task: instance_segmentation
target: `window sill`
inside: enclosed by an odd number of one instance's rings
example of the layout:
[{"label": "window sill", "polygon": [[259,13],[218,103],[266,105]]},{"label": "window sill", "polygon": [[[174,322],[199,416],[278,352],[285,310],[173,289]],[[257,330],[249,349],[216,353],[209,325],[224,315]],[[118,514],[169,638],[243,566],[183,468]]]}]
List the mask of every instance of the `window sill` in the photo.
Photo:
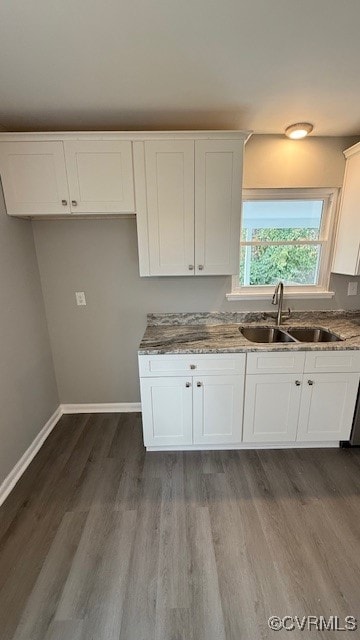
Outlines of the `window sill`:
[{"label": "window sill", "polygon": [[[291,291],[287,293],[285,289],[284,299],[329,299],[334,297],[335,293],[334,291],[319,290],[317,291],[303,291],[295,292]],[[259,300],[271,299],[272,297],[273,291],[265,292],[252,292],[246,291],[247,292],[234,291],[225,295],[228,301]]]}]

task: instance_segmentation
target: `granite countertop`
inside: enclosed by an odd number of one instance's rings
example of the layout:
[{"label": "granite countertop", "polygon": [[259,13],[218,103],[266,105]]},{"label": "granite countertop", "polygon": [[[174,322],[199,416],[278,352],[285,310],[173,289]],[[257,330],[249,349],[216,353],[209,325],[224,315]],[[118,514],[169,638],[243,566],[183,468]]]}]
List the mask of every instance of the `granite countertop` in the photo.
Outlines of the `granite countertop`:
[{"label": "granite countertop", "polygon": [[292,327],[319,327],[330,330],[344,340],[338,342],[320,343],[293,342],[289,343],[254,343],[247,340],[240,332],[240,327],[249,325],[274,326],[275,322],[273,318],[257,313],[195,313],[173,314],[149,314],[147,327],[138,351],[139,355],[160,354],[184,354],[229,353],[257,351],[320,350],[342,350],[347,349],[360,350],[360,312],[326,311],[322,312],[294,312],[291,317],[282,324],[281,328],[287,330]]}]

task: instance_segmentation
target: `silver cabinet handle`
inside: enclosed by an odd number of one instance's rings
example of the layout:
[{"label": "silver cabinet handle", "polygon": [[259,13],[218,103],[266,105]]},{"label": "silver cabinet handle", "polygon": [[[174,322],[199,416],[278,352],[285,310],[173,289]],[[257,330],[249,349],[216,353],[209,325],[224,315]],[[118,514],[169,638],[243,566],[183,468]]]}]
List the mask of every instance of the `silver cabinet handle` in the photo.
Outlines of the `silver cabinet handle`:
[{"label": "silver cabinet handle", "polygon": [[200,264],[199,266],[198,264],[198,270],[200,270],[200,271],[204,269],[204,265]]},{"label": "silver cabinet handle", "polygon": [[186,382],[185,386],[188,388],[191,387],[191,383],[190,382]]},{"label": "silver cabinet handle", "polygon": [[194,270],[194,265],[190,264],[188,267],[188,268],[190,271]]},{"label": "silver cabinet handle", "polygon": [[78,203],[77,202],[76,200],[72,200],[71,202],[72,206],[76,207]]},{"label": "silver cabinet handle", "polygon": [[190,364],[190,369],[192,370],[196,369],[196,365],[194,364]]},{"label": "silver cabinet handle", "polygon": [[197,383],[197,387],[201,387],[202,385],[202,384],[199,380]]},{"label": "silver cabinet handle", "polygon": [[295,383],[296,386],[300,386],[301,385],[301,381],[300,380],[296,380]]},{"label": "silver cabinet handle", "polygon": [[312,380],[308,380],[308,384],[309,386],[313,386],[314,385],[314,381]]},{"label": "silver cabinet handle", "polygon": [[62,201],[61,201],[63,206],[67,206],[68,204],[67,200],[66,199],[62,199]]}]

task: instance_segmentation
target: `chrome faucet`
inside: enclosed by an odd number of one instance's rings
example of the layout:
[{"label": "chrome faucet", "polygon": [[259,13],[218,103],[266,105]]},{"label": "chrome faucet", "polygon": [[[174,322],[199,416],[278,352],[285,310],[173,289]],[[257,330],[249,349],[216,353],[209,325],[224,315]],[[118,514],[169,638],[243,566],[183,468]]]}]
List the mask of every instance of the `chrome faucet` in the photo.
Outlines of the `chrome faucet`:
[{"label": "chrome faucet", "polygon": [[[272,304],[274,305],[278,305],[278,308],[276,320],[276,325],[278,326],[282,324],[282,311],[283,303],[284,289],[284,285],[282,281],[281,281],[276,285],[275,290],[272,299]],[[288,317],[290,317],[290,307],[288,310]]]}]

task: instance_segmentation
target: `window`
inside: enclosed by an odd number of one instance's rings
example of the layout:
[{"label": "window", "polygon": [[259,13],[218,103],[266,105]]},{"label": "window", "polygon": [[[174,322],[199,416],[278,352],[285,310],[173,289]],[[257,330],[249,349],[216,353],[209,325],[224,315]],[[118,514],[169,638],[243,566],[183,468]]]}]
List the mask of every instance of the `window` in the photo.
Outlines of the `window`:
[{"label": "window", "polygon": [[336,190],[304,189],[299,190],[287,189],[276,189],[272,190],[245,190],[243,196],[243,206],[240,245],[240,258],[239,273],[233,277],[232,293],[227,296],[230,300],[248,296],[252,298],[267,296],[280,279],[288,289],[286,293],[292,297],[331,297],[334,293],[328,291],[335,221],[336,199]]}]

